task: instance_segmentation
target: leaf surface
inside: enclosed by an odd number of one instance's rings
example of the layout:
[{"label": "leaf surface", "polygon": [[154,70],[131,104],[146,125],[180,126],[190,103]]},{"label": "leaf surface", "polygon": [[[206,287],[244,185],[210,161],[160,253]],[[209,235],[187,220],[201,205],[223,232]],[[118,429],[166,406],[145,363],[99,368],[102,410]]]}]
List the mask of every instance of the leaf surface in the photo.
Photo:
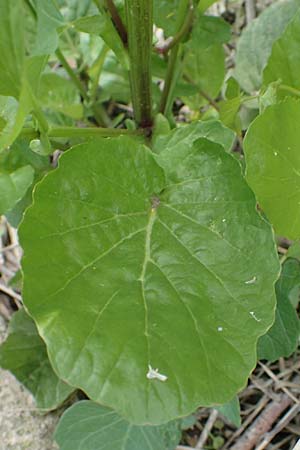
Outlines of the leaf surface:
[{"label": "leaf surface", "polygon": [[291,294],[296,287],[299,297],[300,275],[300,262],[292,258],[290,258],[284,263],[281,276],[276,285],[277,304],[275,321],[272,327],[265,336],[261,337],[258,344],[258,355],[259,359],[266,359],[271,361],[275,361],[282,357],[288,357],[296,350],[299,341],[300,323],[295,309],[290,300]]},{"label": "leaf surface", "polygon": [[[19,140],[9,148],[4,151],[0,154],[0,172],[4,173],[6,178],[10,177],[9,183],[10,187],[15,177],[14,173],[21,175],[22,181],[19,185],[18,190],[18,195],[15,187],[12,191],[12,197],[9,198],[8,192],[4,188],[1,191],[0,205],[1,203],[0,211],[4,212],[11,225],[17,228],[22,217],[22,215],[26,207],[30,205],[33,186],[45,173],[51,169],[51,166],[48,158],[42,157],[31,151],[27,141]],[[4,209],[3,203],[7,203]]]},{"label": "leaf surface", "polygon": [[300,9],[290,23],[289,23],[281,37],[274,43],[271,55],[263,74],[263,80],[266,85],[274,81],[280,80],[284,84],[295,88],[300,89],[300,82],[299,78],[300,66],[300,61],[298,57],[300,42]]},{"label": "leaf surface", "polygon": [[49,362],[45,345],[38,334],[37,329],[33,321],[23,309],[14,314],[10,324],[9,335],[6,341],[0,347],[0,363],[1,367],[11,371],[21,383],[23,383],[26,387],[34,396],[38,407],[44,409],[54,409],[58,406],[70,395],[74,388],[69,386],[58,378],[54,372]]},{"label": "leaf surface", "polygon": [[289,22],[293,17],[300,5],[300,0],[286,0],[284,1],[275,3],[262,12],[257,19],[253,20],[243,31],[237,45],[236,66],[234,73],[242,88],[247,92],[252,92],[261,88],[263,71],[271,54],[273,44],[281,35]]},{"label": "leaf surface", "polygon": [[153,10],[154,14],[154,23],[159,27],[164,29],[166,36],[174,35],[177,30],[177,16],[176,12],[178,11],[180,0],[154,0],[154,6]]},{"label": "leaf surface", "polygon": [[0,190],[1,194],[0,199],[0,215],[5,213],[11,210],[22,197],[23,197],[33,181],[34,173],[33,169],[29,164],[11,173],[0,173]]},{"label": "leaf surface", "polygon": [[62,417],[56,430],[55,435],[55,439],[59,445],[61,450],[103,450],[174,450],[180,440],[181,436],[180,428],[177,422],[172,422],[162,426],[136,426],[129,423],[112,410],[99,405],[91,401],[80,401],[67,410]]},{"label": "leaf surface", "polygon": [[300,101],[288,97],[284,102],[270,106],[252,123],[248,130],[244,143],[247,167],[247,179],[265,213],[274,226],[276,232],[280,235],[293,239],[300,238],[300,156],[299,147],[300,137],[298,124],[300,120]]},{"label": "leaf surface", "polygon": [[36,40],[35,45],[33,51],[33,55],[45,55],[53,53],[57,49],[58,45],[58,37],[57,28],[64,26],[64,20],[56,4],[55,0],[35,0],[37,19],[37,27]]},{"label": "leaf surface", "polygon": [[0,52],[1,56],[0,61],[0,95],[12,96],[17,98],[20,92],[25,48],[24,47],[25,42],[24,37],[23,4],[23,0],[0,0]]},{"label": "leaf surface", "polygon": [[196,121],[188,125],[174,129],[166,135],[161,135],[157,137],[154,144],[153,151],[158,154],[167,149],[181,145],[184,146],[191,146],[194,142],[200,138],[205,138],[223,146],[226,151],[230,150],[234,142],[235,135],[232,130],[224,126],[221,122],[214,120],[208,121]]},{"label": "leaf surface", "polygon": [[217,408],[218,411],[229,421],[237,427],[237,428],[241,426],[241,420],[240,405],[239,400],[237,396],[235,396],[231,401],[225,404],[218,407]]},{"label": "leaf surface", "polygon": [[[71,384],[82,388],[93,400],[112,407],[131,422],[158,424],[188,414],[199,406],[227,402],[245,383],[248,375],[256,362],[256,340],[272,324],[274,311],[274,283],[278,273],[278,263],[271,229],[255,210],[255,199],[242,177],[238,163],[217,144],[201,139],[190,145],[182,145],[155,156],[163,169],[158,165],[149,149],[130,139],[123,137],[118,139],[98,140],[79,146],[64,154],[60,161],[60,168],[50,174],[36,187],[34,205],[28,209],[20,231],[25,256],[23,261],[25,302],[47,344],[50,358],[56,372]],[[186,371],[186,353],[192,351],[194,356]]]},{"label": "leaf surface", "polygon": [[120,62],[125,69],[128,69],[128,56],[124,50],[124,46],[122,41],[113,24],[108,14],[104,10],[103,13],[91,16],[84,17],[80,18],[73,22],[74,27],[79,31],[87,33],[92,34],[100,35],[109,48],[113,51]]}]

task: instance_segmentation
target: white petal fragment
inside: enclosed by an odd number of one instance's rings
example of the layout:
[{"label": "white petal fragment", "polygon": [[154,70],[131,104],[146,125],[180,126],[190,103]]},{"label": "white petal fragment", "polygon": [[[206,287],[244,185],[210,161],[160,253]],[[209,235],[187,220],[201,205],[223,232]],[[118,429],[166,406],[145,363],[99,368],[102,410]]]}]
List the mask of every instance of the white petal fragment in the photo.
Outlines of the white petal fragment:
[{"label": "white petal fragment", "polygon": [[256,283],[257,279],[257,277],[255,276],[250,280],[245,282],[245,284],[249,285],[254,284]]},{"label": "white petal fragment", "polygon": [[167,376],[159,373],[158,370],[159,369],[153,369],[150,364],[148,367],[149,368],[148,372],[146,376],[149,379],[157,379],[157,380],[165,382],[168,378]]},{"label": "white petal fragment", "polygon": [[250,314],[255,321],[260,322],[261,322],[261,319],[258,319],[256,315],[255,316],[255,312],[251,311]]}]

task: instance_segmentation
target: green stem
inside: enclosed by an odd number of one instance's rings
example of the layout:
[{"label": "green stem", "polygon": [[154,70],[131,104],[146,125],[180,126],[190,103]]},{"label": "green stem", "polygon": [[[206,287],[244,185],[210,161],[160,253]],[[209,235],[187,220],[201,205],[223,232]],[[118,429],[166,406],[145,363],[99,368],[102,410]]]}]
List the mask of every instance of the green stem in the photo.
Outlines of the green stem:
[{"label": "green stem", "polygon": [[[84,101],[89,102],[89,97],[86,90],[84,86],[71,67],[60,50],[61,49],[56,49],[56,55],[59,60],[73,82],[78,89]],[[101,126],[110,126],[110,120],[106,113],[105,109],[101,105],[97,105],[93,104],[92,108],[94,116],[97,122]]]},{"label": "green stem", "polygon": [[127,47],[128,42],[128,38],[127,31],[123,22],[115,5],[113,1],[114,0],[106,0],[106,5],[107,9],[111,15],[112,21],[122,41],[125,47]]},{"label": "green stem", "polygon": [[35,96],[32,93],[31,95],[31,101],[33,105],[33,114],[36,119],[38,123],[39,130],[43,133],[47,134],[49,127],[48,122],[44,114],[44,113],[40,107]]},{"label": "green stem", "polygon": [[216,111],[220,111],[219,105],[217,103],[212,97],[201,89],[189,76],[185,75],[183,76],[184,80],[185,80],[190,84],[194,86],[198,91],[201,96],[205,98],[208,102]]},{"label": "green stem", "polygon": [[125,26],[113,1],[114,0],[94,0],[95,5],[97,6],[101,14],[106,10],[108,11],[111,18],[112,22],[122,41],[125,47],[127,47],[128,40],[127,31]]},{"label": "green stem", "polygon": [[73,83],[75,84],[84,100],[88,101],[88,98],[87,93],[84,87],[79,78],[78,78],[73,70],[67,61],[59,48],[55,52],[57,57],[68,74]]},{"label": "green stem", "polygon": [[190,32],[192,28],[194,19],[194,7],[192,3],[188,9],[188,13],[181,27],[178,32],[177,32],[169,43],[164,46],[160,48],[158,48],[158,51],[162,53],[166,53],[173,48],[178,44],[183,41],[183,40]]},{"label": "green stem", "polygon": [[96,101],[99,82],[104,63],[107,54],[109,50],[109,49],[105,44],[104,46],[101,50],[97,59],[94,65],[96,69],[95,71],[95,75],[92,81],[92,83],[90,91],[90,100],[93,104]]},{"label": "green stem", "polygon": [[[87,128],[65,127],[53,127],[48,129],[47,136],[50,138],[74,138],[103,137],[114,137],[122,135],[142,135],[142,131],[138,130],[115,129],[94,127]],[[39,137],[39,132],[32,128],[23,128],[20,134],[20,137],[26,137],[32,139]]]},{"label": "green stem", "polygon": [[173,90],[172,88],[174,85],[177,77],[174,76],[176,71],[178,57],[179,51],[179,45],[176,45],[171,51],[169,56],[167,70],[165,79],[164,83],[164,87],[162,92],[159,110],[161,113],[167,116],[167,113],[170,107],[171,100],[173,97]]},{"label": "green stem", "polygon": [[130,65],[130,77],[131,93],[135,119],[138,125],[143,128],[148,128],[152,126],[152,93],[151,86],[152,82],[151,67],[151,56],[153,32],[153,0],[125,0],[126,13],[128,30],[128,38]]},{"label": "green stem", "polygon": [[[171,49],[169,56],[167,71],[160,104],[159,111],[167,116],[171,107],[173,98],[173,94],[177,79],[178,79],[180,71],[178,65],[178,60],[180,44],[183,38],[186,37],[187,33],[191,31],[194,17],[194,6],[192,0],[182,0],[179,7],[177,21],[177,30],[178,30],[173,39],[177,36],[173,45],[171,40],[169,49]],[[188,12],[186,15],[187,9],[188,7]]]},{"label": "green stem", "polygon": [[287,85],[281,84],[279,85],[279,89],[280,89],[284,91],[288,92],[296,96],[300,97],[300,91],[297,89]]}]

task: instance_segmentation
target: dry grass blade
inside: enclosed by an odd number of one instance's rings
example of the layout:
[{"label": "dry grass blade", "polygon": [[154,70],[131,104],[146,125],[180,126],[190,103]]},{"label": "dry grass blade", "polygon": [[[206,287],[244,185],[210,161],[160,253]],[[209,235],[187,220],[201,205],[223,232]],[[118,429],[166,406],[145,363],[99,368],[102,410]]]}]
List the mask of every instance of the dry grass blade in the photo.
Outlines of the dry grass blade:
[{"label": "dry grass blade", "polygon": [[209,417],[204,428],[196,445],[195,449],[200,450],[202,450],[204,445],[206,442],[213,427],[216,420],[218,416],[218,411],[214,409],[211,412]]}]

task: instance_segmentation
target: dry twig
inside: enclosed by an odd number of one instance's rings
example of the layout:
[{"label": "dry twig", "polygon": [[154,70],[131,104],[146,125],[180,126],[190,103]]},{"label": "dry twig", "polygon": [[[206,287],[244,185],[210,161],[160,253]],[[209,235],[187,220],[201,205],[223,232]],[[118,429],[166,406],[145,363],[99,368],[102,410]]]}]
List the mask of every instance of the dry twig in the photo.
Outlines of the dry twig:
[{"label": "dry twig", "polygon": [[210,414],[210,415],[202,432],[195,448],[195,449],[200,450],[202,450],[204,445],[208,438],[211,431],[218,416],[218,411],[214,409],[213,409]]},{"label": "dry twig", "polygon": [[253,423],[250,427],[241,437],[231,448],[231,450],[252,450],[255,446],[260,440],[271,428],[278,418],[292,403],[292,399],[286,394],[283,394],[279,396],[277,401],[272,401],[263,411]]}]

